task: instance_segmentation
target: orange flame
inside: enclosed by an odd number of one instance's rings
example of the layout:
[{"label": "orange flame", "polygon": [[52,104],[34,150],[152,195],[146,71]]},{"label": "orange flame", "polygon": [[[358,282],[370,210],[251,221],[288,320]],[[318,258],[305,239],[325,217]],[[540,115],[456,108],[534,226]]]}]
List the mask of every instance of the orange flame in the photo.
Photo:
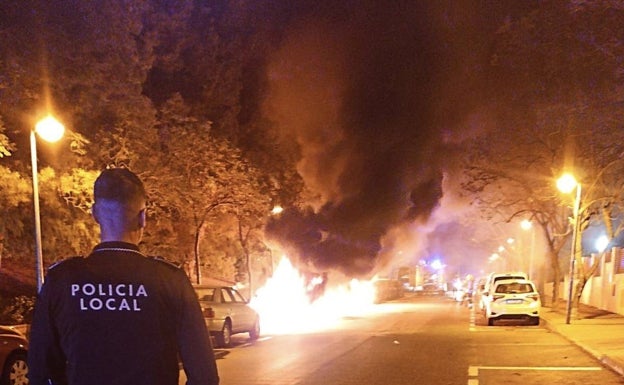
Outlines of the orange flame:
[{"label": "orange flame", "polygon": [[262,334],[288,334],[312,332],[336,326],[343,317],[361,315],[370,311],[374,303],[375,291],[373,281],[362,281],[353,279],[347,284],[327,288],[319,298],[311,302],[303,275],[294,266],[285,255],[281,260],[273,275],[264,286],[258,289],[250,304],[260,315]]}]

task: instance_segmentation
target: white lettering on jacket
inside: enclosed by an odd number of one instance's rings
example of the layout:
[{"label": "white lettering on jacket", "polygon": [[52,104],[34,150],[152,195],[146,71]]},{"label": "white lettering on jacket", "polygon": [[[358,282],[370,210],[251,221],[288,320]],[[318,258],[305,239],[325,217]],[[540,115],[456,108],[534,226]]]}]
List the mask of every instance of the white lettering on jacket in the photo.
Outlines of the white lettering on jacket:
[{"label": "white lettering on jacket", "polygon": [[71,297],[75,297],[79,300],[78,303],[80,311],[131,311],[136,312],[141,311],[140,300],[145,297],[149,296],[143,284],[127,284],[87,283],[77,284],[75,283],[70,285],[70,291]]}]

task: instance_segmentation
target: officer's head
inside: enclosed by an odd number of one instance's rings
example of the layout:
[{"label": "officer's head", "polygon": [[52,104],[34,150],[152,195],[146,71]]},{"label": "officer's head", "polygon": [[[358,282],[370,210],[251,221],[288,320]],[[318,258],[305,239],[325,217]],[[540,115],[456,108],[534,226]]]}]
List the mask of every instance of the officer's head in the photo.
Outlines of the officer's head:
[{"label": "officer's head", "polygon": [[125,168],[110,168],[101,172],[94,184],[94,204],[92,209],[94,218],[100,225],[103,240],[139,241],[145,224],[145,209],[147,197],[142,181],[133,173]]}]

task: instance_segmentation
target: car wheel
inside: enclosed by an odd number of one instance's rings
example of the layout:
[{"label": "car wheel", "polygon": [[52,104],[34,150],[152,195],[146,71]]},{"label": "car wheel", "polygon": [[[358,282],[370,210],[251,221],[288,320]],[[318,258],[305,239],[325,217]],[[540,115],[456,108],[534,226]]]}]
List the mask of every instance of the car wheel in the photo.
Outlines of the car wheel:
[{"label": "car wheel", "polygon": [[533,325],[539,325],[540,323],[540,318],[538,317],[532,317],[530,320],[530,324]]},{"label": "car wheel", "polygon": [[488,326],[494,326],[494,320],[493,318],[489,318],[487,319],[488,323]]},{"label": "car wheel", "polygon": [[3,369],[1,381],[2,385],[28,385],[28,380],[27,376],[28,370],[26,358],[26,355],[22,353],[17,353],[19,354],[14,354],[7,358]]},{"label": "car wheel", "polygon": [[231,339],[232,333],[231,326],[229,322],[230,321],[225,321],[223,327],[222,326],[222,331],[215,336],[217,346],[220,347],[230,347],[231,345]]},{"label": "car wheel", "polygon": [[249,336],[252,341],[258,339],[260,335],[260,326],[259,319],[256,319],[252,328],[253,329],[249,331]]}]

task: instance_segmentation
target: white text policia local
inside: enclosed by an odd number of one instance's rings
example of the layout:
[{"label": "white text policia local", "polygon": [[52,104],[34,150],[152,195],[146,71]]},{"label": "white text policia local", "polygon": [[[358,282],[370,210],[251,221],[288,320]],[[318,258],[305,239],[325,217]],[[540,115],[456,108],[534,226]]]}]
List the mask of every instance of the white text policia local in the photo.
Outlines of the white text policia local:
[{"label": "white text policia local", "polygon": [[86,283],[84,284],[71,284],[71,297],[78,297],[79,301],[80,310],[85,311],[92,310],[97,311],[101,310],[108,311],[132,311],[136,312],[141,311],[139,304],[139,298],[149,296],[143,284],[98,284]]}]

